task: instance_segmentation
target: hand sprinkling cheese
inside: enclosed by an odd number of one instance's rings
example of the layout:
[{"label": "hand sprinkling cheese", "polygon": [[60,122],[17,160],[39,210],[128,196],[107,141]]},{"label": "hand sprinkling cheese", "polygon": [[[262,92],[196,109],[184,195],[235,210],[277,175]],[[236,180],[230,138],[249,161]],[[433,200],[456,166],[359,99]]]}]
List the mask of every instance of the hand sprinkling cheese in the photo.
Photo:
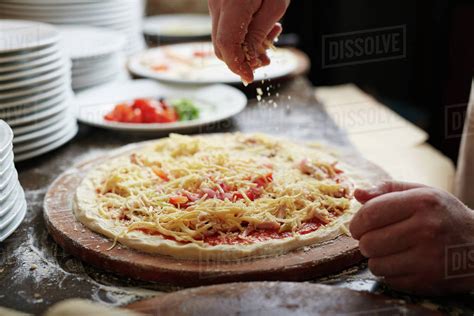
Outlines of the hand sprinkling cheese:
[{"label": "hand sprinkling cheese", "polygon": [[242,0],[238,1],[218,0],[209,0],[209,7],[213,22],[213,27],[212,36],[215,52],[217,57],[225,62],[232,71],[240,76],[244,84],[252,83],[254,79],[253,73],[256,69],[270,64],[270,60],[266,52],[268,49],[273,47],[273,43],[282,31],[282,27],[278,22],[283,16],[289,4],[290,0]]}]

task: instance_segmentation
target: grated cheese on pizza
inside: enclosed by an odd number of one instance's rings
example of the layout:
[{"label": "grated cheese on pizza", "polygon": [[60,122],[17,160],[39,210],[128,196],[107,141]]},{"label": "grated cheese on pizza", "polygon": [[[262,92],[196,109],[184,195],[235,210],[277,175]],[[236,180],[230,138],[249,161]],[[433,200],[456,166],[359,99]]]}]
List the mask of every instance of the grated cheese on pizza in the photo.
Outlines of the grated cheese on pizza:
[{"label": "grated cheese on pizza", "polygon": [[334,221],[351,208],[353,185],[333,156],[321,150],[284,142],[259,134],[251,135],[235,134],[218,143],[214,138],[184,136],[174,134],[149,147],[132,153],[119,159],[117,163],[111,163],[104,177],[96,185],[96,201],[100,217],[125,228],[122,235],[137,231],[150,235],[155,235],[181,243],[212,244],[253,243],[256,232],[271,232],[274,238],[283,238],[309,233]]}]

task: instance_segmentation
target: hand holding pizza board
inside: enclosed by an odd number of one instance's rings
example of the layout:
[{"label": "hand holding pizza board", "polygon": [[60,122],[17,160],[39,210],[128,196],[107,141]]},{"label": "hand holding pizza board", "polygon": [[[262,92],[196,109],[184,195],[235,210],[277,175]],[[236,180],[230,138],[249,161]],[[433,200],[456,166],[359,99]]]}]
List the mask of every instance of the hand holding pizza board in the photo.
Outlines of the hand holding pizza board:
[{"label": "hand holding pizza board", "polygon": [[[115,246],[112,240],[92,231],[76,219],[73,212],[73,202],[76,190],[81,184],[85,172],[96,169],[98,162],[105,162],[108,166],[116,157],[129,156],[131,152],[138,152],[154,142],[130,145],[101,159],[79,165],[60,176],[52,185],[46,196],[44,215],[48,229],[55,240],[66,250],[91,264],[132,278],[183,285],[209,284],[236,281],[263,280],[306,280],[337,272],[359,262],[363,259],[357,248],[357,242],[347,235],[341,235],[331,240],[269,256],[254,258],[243,257],[232,261],[209,260],[202,257],[192,260],[154,254],[132,249],[121,244]],[[340,161],[349,161],[368,176],[369,181],[379,181],[387,176],[383,171],[357,156],[339,154]],[[284,148],[295,148],[289,143],[285,143]],[[232,136],[224,136],[229,138],[223,143],[228,143]]]}]

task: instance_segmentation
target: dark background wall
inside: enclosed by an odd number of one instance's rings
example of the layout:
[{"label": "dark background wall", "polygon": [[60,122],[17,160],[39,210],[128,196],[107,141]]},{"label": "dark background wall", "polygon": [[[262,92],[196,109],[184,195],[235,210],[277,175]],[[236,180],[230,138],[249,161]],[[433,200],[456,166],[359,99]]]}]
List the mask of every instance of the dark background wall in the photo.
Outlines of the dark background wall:
[{"label": "dark background wall", "polygon": [[[474,1],[438,0],[429,1],[411,0],[293,0],[283,22],[286,33],[292,33],[298,36],[298,46],[311,57],[312,67],[309,77],[315,85],[329,85],[353,82],[416,124],[428,131],[430,135],[430,142],[454,160],[456,160],[460,141],[459,130],[453,130],[450,111],[454,109],[455,114],[464,114],[474,71]],[[327,35],[386,27],[403,25],[406,30],[406,57],[392,60],[329,68],[324,68],[322,64],[323,36]]]}]

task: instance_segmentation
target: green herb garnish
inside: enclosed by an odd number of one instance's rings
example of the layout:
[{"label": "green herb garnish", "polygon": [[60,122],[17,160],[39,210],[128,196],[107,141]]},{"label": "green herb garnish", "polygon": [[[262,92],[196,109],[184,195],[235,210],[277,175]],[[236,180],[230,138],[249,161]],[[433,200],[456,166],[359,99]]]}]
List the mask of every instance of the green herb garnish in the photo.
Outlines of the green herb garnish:
[{"label": "green herb garnish", "polygon": [[193,120],[199,118],[199,110],[191,100],[182,98],[184,99],[175,100],[171,102],[172,107],[173,106],[177,113],[180,121],[186,121]]}]

